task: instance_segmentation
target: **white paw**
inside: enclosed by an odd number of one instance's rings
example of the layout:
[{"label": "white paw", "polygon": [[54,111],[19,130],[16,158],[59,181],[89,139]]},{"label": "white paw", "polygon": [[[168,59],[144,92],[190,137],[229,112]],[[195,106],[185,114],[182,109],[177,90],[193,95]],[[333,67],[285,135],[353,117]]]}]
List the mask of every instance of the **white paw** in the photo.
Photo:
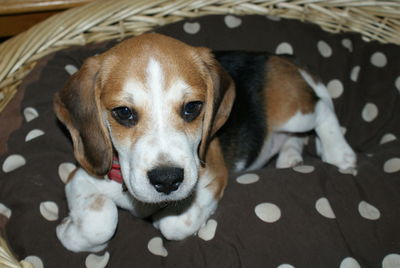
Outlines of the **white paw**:
[{"label": "white paw", "polygon": [[332,164],[336,166],[341,170],[355,170],[356,168],[357,157],[354,151],[346,144],[342,144],[330,149],[330,150],[323,151],[322,157],[325,162]]},{"label": "white paw", "polygon": [[189,215],[183,214],[185,215],[173,216],[167,216],[160,219],[154,222],[153,224],[156,228],[160,230],[164,237],[169,240],[182,240],[197,233],[197,232],[203,224],[198,222],[197,223],[198,219],[190,217]]},{"label": "white paw", "polygon": [[97,252],[103,250],[107,245],[107,243],[101,244],[94,244],[89,242],[84,236],[81,232],[79,225],[73,223],[70,217],[65,217],[62,223],[58,225],[56,229],[56,233],[58,238],[65,248],[71,251],[76,252],[88,251],[91,252]]},{"label": "white paw", "polygon": [[276,164],[276,168],[289,168],[294,167],[298,165],[303,162],[303,159],[300,153],[296,150],[292,148],[287,148],[289,149],[282,150],[279,154]]}]

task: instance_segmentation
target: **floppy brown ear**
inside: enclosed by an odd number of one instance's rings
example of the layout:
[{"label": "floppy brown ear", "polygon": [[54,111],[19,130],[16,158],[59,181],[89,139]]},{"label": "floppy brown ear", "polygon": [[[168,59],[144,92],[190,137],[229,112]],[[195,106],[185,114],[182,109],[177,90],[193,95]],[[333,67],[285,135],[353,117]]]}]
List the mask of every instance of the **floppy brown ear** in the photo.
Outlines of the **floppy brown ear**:
[{"label": "floppy brown ear", "polygon": [[65,124],[71,134],[74,146],[74,153],[77,160],[86,171],[95,176],[102,176],[108,173],[112,163],[112,148],[111,141],[104,123],[102,113],[100,107],[100,95],[97,76],[100,68],[100,62],[99,58],[95,56],[86,60],[80,70],[72,76],[64,88],[54,96],[54,109],[59,120]]},{"label": "floppy brown ear", "polygon": [[207,67],[208,76],[207,83],[207,90],[205,106],[205,112],[203,125],[202,138],[199,149],[199,157],[203,162],[205,160],[208,144],[214,135],[224,124],[228,118],[234,102],[235,96],[235,86],[231,77],[214,58],[209,49],[205,48],[198,48],[200,56]]}]

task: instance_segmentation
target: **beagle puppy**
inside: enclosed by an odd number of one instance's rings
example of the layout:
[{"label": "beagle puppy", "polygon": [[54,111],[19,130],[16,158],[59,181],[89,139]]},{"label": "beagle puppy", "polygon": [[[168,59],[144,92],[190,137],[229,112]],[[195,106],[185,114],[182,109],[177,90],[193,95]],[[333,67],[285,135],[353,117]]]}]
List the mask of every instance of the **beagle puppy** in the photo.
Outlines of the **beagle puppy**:
[{"label": "beagle puppy", "polygon": [[234,52],[213,52],[206,48],[190,46],[167,36],[152,33],[139,36],[124,41],[102,54],[88,58],[78,72],[73,75],[65,87],[55,95],[54,105],[57,116],[67,127],[72,137],[75,157],[82,167],[72,173],[66,187],[66,195],[70,213],[58,226],[56,232],[59,239],[66,248],[75,252],[87,251],[96,252],[104,249],[116,230],[118,218],[117,207],[128,210],[138,217],[153,217],[154,224],[168,240],[180,240],[196,233],[215,210],[227,184],[228,170],[241,171],[260,168],[278,153],[277,168],[292,167],[302,162],[302,149],[304,140],[296,134],[315,130],[318,137],[319,151],[323,161],[334,165],[341,169],[354,169],[356,165],[356,155],[343,137],[326,87],[310,73],[296,65],[290,59],[262,53]]}]

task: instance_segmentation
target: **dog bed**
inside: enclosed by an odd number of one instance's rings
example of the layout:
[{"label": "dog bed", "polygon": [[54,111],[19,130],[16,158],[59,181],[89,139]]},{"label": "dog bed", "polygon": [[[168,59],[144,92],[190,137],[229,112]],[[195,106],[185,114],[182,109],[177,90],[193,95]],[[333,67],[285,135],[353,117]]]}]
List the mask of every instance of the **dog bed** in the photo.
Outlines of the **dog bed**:
[{"label": "dog bed", "polygon": [[[304,154],[304,163],[292,169],[274,169],[274,160],[262,169],[238,174],[231,174],[229,184],[217,211],[196,236],[178,242],[165,240],[149,221],[134,218],[127,212],[120,209],[118,230],[106,249],[98,253],[72,253],[63,248],[55,236],[55,227],[68,214],[64,191],[64,182],[68,174],[76,165],[72,151],[72,144],[64,127],[58,123],[52,110],[52,98],[55,92],[61,89],[68,77],[78,69],[85,58],[105,50],[115,44],[115,40],[92,45],[72,47],[44,57],[23,81],[11,102],[0,115],[1,136],[0,159],[0,234],[7,238],[10,247],[23,265],[37,267],[278,267],[400,267],[400,48],[393,44],[367,42],[358,34],[330,34],[316,26],[278,17],[221,15],[198,17],[164,26],[154,30],[194,45],[206,46],[218,50],[238,50],[266,51],[294,55],[319,73],[331,94],[340,123],[347,139],[358,155],[358,172],[351,174],[341,173],[335,167],[322,162],[315,152],[315,141],[312,133]],[[6,254],[0,250],[5,267],[20,267]]]}]

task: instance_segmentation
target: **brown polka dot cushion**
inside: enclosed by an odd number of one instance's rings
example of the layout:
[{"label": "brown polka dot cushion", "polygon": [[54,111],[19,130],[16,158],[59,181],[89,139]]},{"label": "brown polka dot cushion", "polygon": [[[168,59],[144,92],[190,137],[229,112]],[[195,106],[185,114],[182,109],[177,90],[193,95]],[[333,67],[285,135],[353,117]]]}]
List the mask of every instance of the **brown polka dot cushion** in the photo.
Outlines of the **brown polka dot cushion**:
[{"label": "brown polka dot cushion", "polygon": [[52,109],[52,98],[55,92],[61,89],[70,75],[77,71],[85,58],[105,50],[116,43],[112,42],[85,47],[78,47],[59,52],[43,60],[27,79],[21,89],[20,114],[7,118],[1,118],[0,127],[4,128],[22,116],[22,122],[7,140],[6,147],[0,149],[0,219],[7,219],[6,227],[0,224],[12,248],[18,257],[32,263],[35,268],[44,267],[153,267],[277,267],[281,268],[320,267],[354,268],[363,267],[400,267],[400,48],[394,45],[384,45],[376,42],[366,43],[358,34],[332,35],[314,26],[297,22],[259,16],[238,17],[229,15],[204,17],[165,26],[156,31],[178,38],[193,45],[207,46],[219,50],[237,50],[266,51],[294,55],[320,74],[332,97],[339,120],[347,139],[359,156],[358,172],[349,174],[339,172],[336,167],[323,163],[316,155],[314,136],[309,139],[303,164],[292,169],[276,169],[273,162],[262,169],[249,173],[231,174],[229,185],[217,211],[196,236],[178,242],[166,241],[149,221],[135,218],[125,211],[119,210],[119,224],[115,235],[106,249],[98,253],[72,253],[63,248],[55,236],[55,227],[68,213],[64,190],[64,184],[68,175],[76,166],[69,137],[65,129],[56,119]]}]

